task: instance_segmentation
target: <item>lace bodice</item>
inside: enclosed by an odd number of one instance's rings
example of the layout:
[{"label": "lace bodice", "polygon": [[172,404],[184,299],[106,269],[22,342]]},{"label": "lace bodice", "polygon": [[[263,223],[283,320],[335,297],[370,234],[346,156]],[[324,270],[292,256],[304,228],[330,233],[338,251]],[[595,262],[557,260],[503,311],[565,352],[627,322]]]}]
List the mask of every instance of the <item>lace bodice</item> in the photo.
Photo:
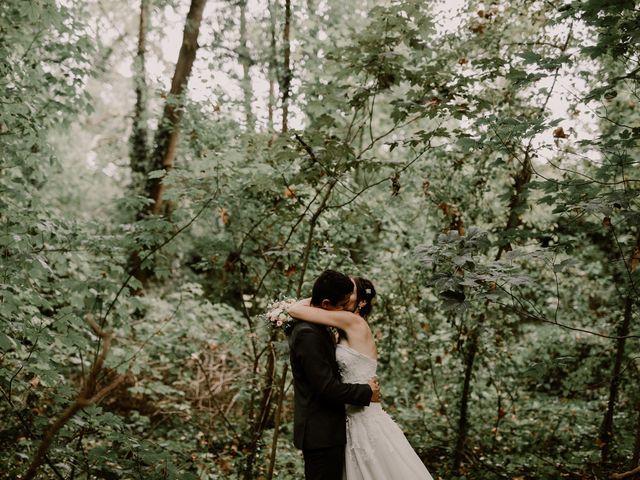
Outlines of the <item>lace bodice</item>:
[{"label": "lace bodice", "polygon": [[343,344],[338,344],[336,348],[336,358],[341,375],[342,382],[347,383],[367,383],[369,379],[376,375],[377,361]]}]

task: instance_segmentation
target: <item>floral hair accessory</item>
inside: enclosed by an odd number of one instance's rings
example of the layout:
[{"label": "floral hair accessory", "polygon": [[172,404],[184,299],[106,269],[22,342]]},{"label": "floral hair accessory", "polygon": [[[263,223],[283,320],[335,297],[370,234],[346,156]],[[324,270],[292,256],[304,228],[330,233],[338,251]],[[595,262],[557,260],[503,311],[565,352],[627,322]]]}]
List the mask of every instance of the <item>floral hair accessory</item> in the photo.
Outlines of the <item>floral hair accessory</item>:
[{"label": "floral hair accessory", "polygon": [[285,331],[293,324],[294,320],[288,313],[288,308],[298,300],[291,298],[286,299],[273,301],[267,308],[265,315],[267,322],[272,329],[280,329]]},{"label": "floral hair accessory", "polygon": [[368,289],[365,289],[365,293],[369,295],[373,292],[372,291],[370,288],[366,288]]}]

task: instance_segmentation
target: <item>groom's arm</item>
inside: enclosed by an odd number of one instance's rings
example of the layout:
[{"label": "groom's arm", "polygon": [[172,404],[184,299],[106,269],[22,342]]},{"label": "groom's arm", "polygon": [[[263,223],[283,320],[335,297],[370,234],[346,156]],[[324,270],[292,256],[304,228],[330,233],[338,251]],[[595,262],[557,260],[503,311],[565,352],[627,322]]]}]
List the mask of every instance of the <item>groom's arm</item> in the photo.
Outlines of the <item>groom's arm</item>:
[{"label": "groom's arm", "polygon": [[338,403],[346,403],[361,406],[368,406],[372,399],[372,388],[367,384],[348,384],[340,382],[334,374],[331,362],[326,357],[326,353],[318,340],[317,333],[309,330],[300,330],[293,340],[293,347],[297,353],[311,387],[317,394],[326,399]]}]

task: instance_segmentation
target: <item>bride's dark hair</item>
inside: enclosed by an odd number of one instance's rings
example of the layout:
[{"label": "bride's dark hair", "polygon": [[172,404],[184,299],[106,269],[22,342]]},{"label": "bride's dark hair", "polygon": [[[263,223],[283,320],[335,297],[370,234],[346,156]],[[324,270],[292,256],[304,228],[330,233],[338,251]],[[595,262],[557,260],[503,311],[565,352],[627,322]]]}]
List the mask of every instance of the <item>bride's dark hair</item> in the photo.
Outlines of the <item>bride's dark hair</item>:
[{"label": "bride's dark hair", "polygon": [[357,298],[357,302],[358,306],[362,301],[367,302],[364,306],[359,309],[359,314],[364,318],[368,316],[371,312],[372,308],[372,300],[376,295],[376,291],[371,281],[362,277],[353,277],[356,286]]},{"label": "bride's dark hair", "polygon": [[[355,313],[359,313],[364,319],[371,313],[372,307],[372,301],[376,294],[375,289],[371,281],[362,277],[352,277],[353,280],[356,286],[356,292],[357,296],[356,307],[365,300],[366,304],[362,308],[356,309]],[[345,332],[341,329],[337,329],[338,339],[346,338]]]}]

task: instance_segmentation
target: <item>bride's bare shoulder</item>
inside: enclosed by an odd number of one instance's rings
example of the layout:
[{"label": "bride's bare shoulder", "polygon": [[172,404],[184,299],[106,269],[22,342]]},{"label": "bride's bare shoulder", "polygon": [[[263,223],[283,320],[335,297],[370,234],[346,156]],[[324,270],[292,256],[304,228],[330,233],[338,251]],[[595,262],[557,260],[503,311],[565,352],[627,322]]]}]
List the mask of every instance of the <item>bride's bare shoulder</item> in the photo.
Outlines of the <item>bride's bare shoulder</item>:
[{"label": "bride's bare shoulder", "polygon": [[370,326],[363,318],[358,315],[354,315],[354,317],[350,326],[351,331],[359,336],[367,336],[371,334]]}]

